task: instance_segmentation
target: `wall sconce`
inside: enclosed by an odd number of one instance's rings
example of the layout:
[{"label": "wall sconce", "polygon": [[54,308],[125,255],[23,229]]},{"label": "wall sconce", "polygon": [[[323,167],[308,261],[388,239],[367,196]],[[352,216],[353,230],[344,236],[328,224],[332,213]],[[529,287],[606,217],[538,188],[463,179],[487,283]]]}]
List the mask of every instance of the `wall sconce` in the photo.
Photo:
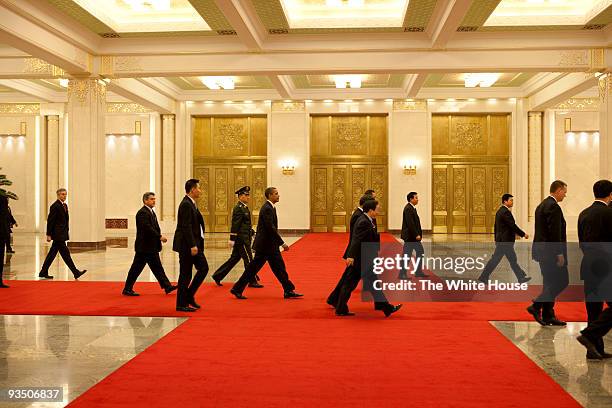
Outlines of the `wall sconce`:
[{"label": "wall sconce", "polygon": [[571,118],[565,118],[564,121],[564,128],[565,132],[571,132]]},{"label": "wall sconce", "polygon": [[284,175],[292,175],[295,173],[295,169],[296,165],[294,161],[290,160],[288,160],[280,163],[281,168],[283,176]]},{"label": "wall sconce", "polygon": [[416,175],[417,171],[417,166],[415,162],[411,161],[404,163],[403,167],[403,171],[404,175],[409,175],[413,176]]},{"label": "wall sconce", "polygon": [[20,122],[20,129],[18,133],[4,133],[0,134],[0,137],[25,137],[27,132],[27,123],[25,122]]}]

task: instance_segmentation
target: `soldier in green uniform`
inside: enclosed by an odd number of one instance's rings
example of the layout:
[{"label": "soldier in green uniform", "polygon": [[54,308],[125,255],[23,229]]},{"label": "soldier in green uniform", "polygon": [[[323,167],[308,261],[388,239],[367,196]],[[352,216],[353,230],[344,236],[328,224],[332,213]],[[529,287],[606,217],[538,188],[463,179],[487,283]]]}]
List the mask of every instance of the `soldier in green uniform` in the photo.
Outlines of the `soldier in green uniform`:
[{"label": "soldier in green uniform", "polygon": [[[232,218],[232,223],[230,235],[230,244],[233,248],[230,258],[216,270],[212,277],[215,282],[218,286],[222,286],[221,282],[238,262],[242,259],[244,264],[245,269],[252,260],[251,240],[255,232],[252,228],[251,214],[247,205],[250,197],[250,186],[244,186],[235,192],[239,200],[233,209]],[[252,282],[249,283],[249,287],[261,288],[264,286],[258,283],[259,277],[256,275]]]}]

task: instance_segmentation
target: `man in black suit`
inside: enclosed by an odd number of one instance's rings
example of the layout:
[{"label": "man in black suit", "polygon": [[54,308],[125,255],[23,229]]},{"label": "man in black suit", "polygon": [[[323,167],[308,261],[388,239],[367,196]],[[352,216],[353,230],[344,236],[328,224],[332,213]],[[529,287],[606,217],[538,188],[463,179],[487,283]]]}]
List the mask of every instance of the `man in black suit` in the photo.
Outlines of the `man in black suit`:
[{"label": "man in black suit", "polygon": [[152,192],[146,192],[143,196],[143,207],[137,212],[136,219],[136,226],[137,230],[135,244],[135,254],[132,265],[128,273],[125,285],[122,294],[126,296],[140,296],[133,289],[135,282],[143,270],[147,263],[163,290],[167,294],[177,289],[177,286],[172,285],[166,275],[160,259],[159,253],[162,249],[162,243],[167,243],[167,238],[161,234],[161,230],[154,209],[156,202],[156,195]]},{"label": "man in black suit", "polygon": [[66,242],[69,238],[69,216],[68,207],[65,202],[67,195],[67,189],[61,188],[56,191],[57,199],[50,207],[49,214],[47,218],[47,225],[46,238],[47,242],[54,241],[46,257],[39,274],[39,278],[44,279],[53,279],[53,276],[49,275],[48,271],[58,252],[73,274],[75,279],[77,279],[84,274],[86,270],[79,271],[76,267],[72,259],[68,248]]},{"label": "man in black suit", "polygon": [[8,203],[8,198],[4,195],[0,194],[0,288],[9,288],[9,286],[3,283],[3,273],[4,259],[6,243],[10,236],[9,231]]},{"label": "man in black suit", "polygon": [[[363,276],[363,291],[369,291],[373,296],[374,300],[375,310],[381,310],[387,317],[401,308],[401,304],[395,306],[389,303],[382,291],[374,289],[373,281],[377,278],[372,271],[374,257],[376,257],[380,246],[380,236],[377,231],[377,228],[374,222],[379,210],[379,205],[377,200],[369,200],[364,203],[363,208],[364,215],[357,220],[354,227],[352,240],[346,260],[347,267],[349,268],[348,276],[344,281],[338,297],[338,302],[336,306],[336,316],[353,316],[354,314],[348,310],[348,301],[352,293]],[[369,248],[364,252],[362,244],[366,244]],[[376,247],[371,249],[372,244]]]},{"label": "man in black suit", "polygon": [[555,180],[550,187],[550,195],[539,204],[535,211],[535,227],[534,240],[532,248],[532,258],[539,263],[543,279],[543,287],[542,292],[526,310],[542,325],[566,326],[565,322],[557,319],[554,310],[555,298],[568,286],[569,278],[567,264],[567,247],[566,224],[562,210],[558,203],[566,197],[567,191],[567,184],[559,180]]},{"label": "man in black suit", "polygon": [[495,250],[491,258],[485,266],[478,280],[483,283],[487,283],[493,271],[505,255],[519,283],[524,283],[529,281],[532,277],[527,277],[525,273],[518,263],[516,253],[514,249],[514,244],[517,236],[527,239],[530,237],[517,226],[511,210],[514,202],[512,195],[507,193],[502,196],[502,204],[496,213],[494,228],[494,238],[496,245]]},{"label": "man in black suit", "polygon": [[289,247],[280,236],[278,232],[278,220],[275,205],[279,200],[280,197],[278,191],[275,187],[268,187],[265,191],[266,201],[260,209],[257,230],[253,246],[255,253],[254,259],[249,264],[240,278],[234,285],[230,291],[237,299],[247,299],[242,294],[248,283],[253,281],[253,279],[266,262],[268,262],[272,271],[283,287],[284,293],[284,298],[296,298],[304,296],[295,292],[295,286],[290,280],[279,247],[282,246],[284,251],[288,251]]},{"label": "man in black suit", "polygon": [[[608,180],[599,180],[594,184],[593,189],[595,200],[592,205],[581,212],[578,219],[578,237],[583,256],[580,273],[584,282],[585,302],[589,326],[597,321],[604,310],[604,297],[607,301],[608,307],[612,306],[612,299],[606,298],[605,288],[601,287],[603,279],[612,272],[612,262],[610,250],[612,243],[612,208],[608,207],[612,199],[612,182]],[[587,359],[612,358],[612,354],[605,353],[603,338],[598,336],[595,343],[597,354],[587,351]]]},{"label": "man in black suit", "polygon": [[9,238],[6,243],[6,252],[12,254],[16,253],[15,252],[11,246],[11,240],[10,236],[12,233],[12,229],[14,226],[18,226],[17,222],[13,216],[12,213],[10,206],[8,206],[8,218],[9,234]]},{"label": "man in black suit", "polygon": [[[373,200],[372,196],[365,195],[360,198],[359,205],[353,212],[349,224],[349,241],[342,258],[346,260],[348,256],[348,252],[351,245],[354,226],[358,219],[364,216],[363,207],[364,203],[369,200]],[[335,308],[338,302],[338,297],[344,281],[347,277],[349,273],[349,268],[347,267],[344,271],[341,277],[336,286],[329,296],[326,303]]]},{"label": "man in black suit", "polygon": [[[230,245],[233,249],[229,259],[216,270],[212,277],[215,282],[218,286],[222,286],[221,282],[238,262],[242,259],[244,264],[245,270],[253,258],[251,246],[252,238],[255,232],[252,228],[251,214],[248,205],[250,197],[250,186],[244,186],[235,192],[238,196],[238,201],[233,210],[232,215],[232,224],[230,232]],[[258,283],[259,278],[256,275],[253,280],[249,283],[249,287],[261,288],[264,286]]]},{"label": "man in black suit", "polygon": [[[186,195],[180,204],[178,210],[176,231],[173,242],[173,250],[179,254],[179,263],[180,267],[176,307],[176,311],[193,312],[201,307],[194,298],[209,269],[207,261],[204,255],[204,239],[205,225],[203,217],[196,205],[196,201],[201,195],[199,180],[190,178],[185,184]],[[194,265],[196,269],[196,273],[192,281],[192,271]]]},{"label": "man in black suit", "polygon": [[[422,243],[422,230],[419,216],[416,209],[419,199],[417,192],[410,192],[407,196],[408,203],[405,206],[403,212],[403,218],[401,234],[401,238],[404,242],[403,253],[411,258],[413,253],[416,252],[416,267],[413,273],[416,277],[426,277],[427,275],[422,272],[424,249]],[[402,269],[397,279],[408,279],[406,270]]]}]

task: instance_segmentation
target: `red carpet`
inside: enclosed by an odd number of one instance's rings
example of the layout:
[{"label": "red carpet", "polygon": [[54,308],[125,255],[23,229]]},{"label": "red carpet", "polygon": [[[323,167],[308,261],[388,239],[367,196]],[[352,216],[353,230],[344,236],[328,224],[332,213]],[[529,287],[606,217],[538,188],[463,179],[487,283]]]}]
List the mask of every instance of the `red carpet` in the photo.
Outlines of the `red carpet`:
[{"label": "red carpet", "polygon": [[[0,292],[0,314],[112,315],[117,316],[186,316],[190,319],[74,401],[73,406],[157,406],[161,407],[248,406],[356,406],[379,407],[408,406],[577,406],[576,401],[490,325],[486,320],[530,320],[523,303],[410,303],[388,320],[354,294],[349,307],[359,315],[352,318],[336,318],[324,300],[343,270],[341,255],[346,244],[346,234],[315,234],[305,236],[284,255],[290,276],[305,299],[283,300],[280,286],[267,269],[261,274],[265,289],[246,289],[247,301],[236,300],[229,293],[230,283],[221,288],[205,284],[197,295],[202,311],[188,314],[174,312],[175,294],[165,295],[155,283],[137,283],[136,289],[142,296],[130,299],[121,295],[122,282],[57,282],[9,281],[13,288]],[[585,320],[584,306],[579,303],[561,303],[556,311],[560,317],[572,321]]]}]

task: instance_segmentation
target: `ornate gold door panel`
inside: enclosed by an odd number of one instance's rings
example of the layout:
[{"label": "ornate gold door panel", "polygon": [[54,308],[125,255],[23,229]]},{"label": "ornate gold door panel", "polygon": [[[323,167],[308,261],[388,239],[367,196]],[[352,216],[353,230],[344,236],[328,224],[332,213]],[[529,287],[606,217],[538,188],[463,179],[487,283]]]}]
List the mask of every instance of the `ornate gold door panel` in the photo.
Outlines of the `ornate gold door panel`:
[{"label": "ornate gold door panel", "polygon": [[347,232],[352,211],[358,204],[360,198],[367,189],[375,190],[381,205],[381,212],[377,221],[380,232],[386,230],[387,198],[387,115],[372,116],[366,115],[352,116],[343,115],[339,116],[311,116],[311,231],[316,232]]},{"label": "ornate gold door panel", "polygon": [[218,117],[192,117],[193,141],[193,176],[200,180],[202,192],[198,205],[204,216],[208,232],[229,232],[231,225],[231,213],[237,199],[234,193],[238,188],[248,184],[251,188],[251,200],[249,205],[252,212],[254,226],[257,222],[259,210],[264,201],[263,195],[267,180],[266,164],[267,144],[267,120],[265,116],[222,116]]},{"label": "ornate gold door panel", "polygon": [[501,195],[509,190],[509,125],[510,115],[432,115],[433,190],[433,233],[487,233],[493,231],[495,213],[501,203]]}]

